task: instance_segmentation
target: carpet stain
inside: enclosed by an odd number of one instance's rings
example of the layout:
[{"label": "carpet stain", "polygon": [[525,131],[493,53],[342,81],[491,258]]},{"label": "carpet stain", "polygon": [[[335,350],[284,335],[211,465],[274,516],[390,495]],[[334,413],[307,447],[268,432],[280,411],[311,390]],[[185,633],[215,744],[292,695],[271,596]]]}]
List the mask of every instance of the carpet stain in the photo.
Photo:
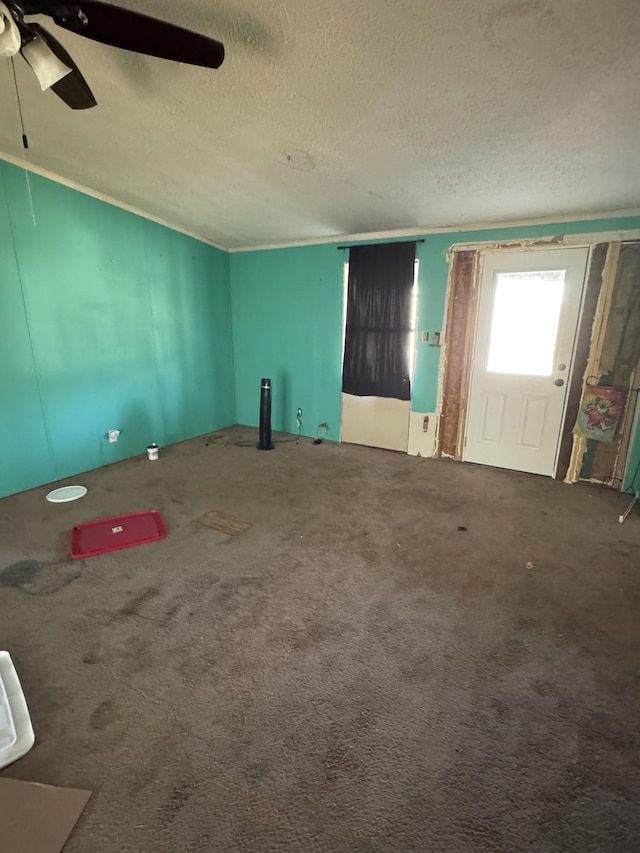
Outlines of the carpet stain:
[{"label": "carpet stain", "polygon": [[180,812],[188,802],[191,796],[190,783],[181,782],[173,787],[169,794],[167,801],[161,808],[160,821],[161,825],[165,828],[172,824]]},{"label": "carpet stain", "polygon": [[115,700],[110,698],[102,702],[92,713],[90,719],[90,725],[92,730],[97,731],[102,731],[108,728],[114,720],[117,712],[117,706]]},{"label": "carpet stain", "polygon": [[116,619],[130,617],[130,616],[145,618],[140,612],[142,607],[160,594],[160,589],[156,586],[150,586],[145,590],[132,598],[119,610],[115,616]]},{"label": "carpet stain", "polygon": [[326,775],[329,780],[337,781],[343,775],[351,776],[359,769],[359,762],[355,759],[353,748],[345,743],[338,740],[329,744],[323,758],[323,763]]},{"label": "carpet stain", "polygon": [[411,661],[405,666],[403,666],[401,671],[403,676],[408,679],[422,681],[429,680],[433,675],[433,662],[429,655],[422,655]]},{"label": "carpet stain", "polygon": [[31,560],[23,560],[5,566],[0,572],[0,587],[11,588],[18,588],[30,583],[46,568],[52,564],[43,562]]},{"label": "carpet stain", "polygon": [[81,561],[80,566],[72,565],[73,561],[68,558],[61,560],[57,559],[48,561],[24,560],[7,565],[0,573],[0,587],[18,589],[30,595],[46,597],[58,592],[79,578],[85,561]]},{"label": "carpet stain", "polygon": [[133,617],[145,620],[151,622],[155,621],[155,619],[140,612],[145,605],[160,594],[160,589],[156,586],[151,586],[129,599],[123,606],[114,611],[103,608],[91,608],[84,611],[84,615],[92,619],[107,623],[116,623],[125,621]]},{"label": "carpet stain", "polygon": [[165,612],[160,621],[161,627],[167,627],[175,618],[179,612],[181,608],[181,604],[176,604],[169,609],[169,610]]},{"label": "carpet stain", "polygon": [[348,624],[334,623],[328,618],[326,621],[314,620],[301,625],[276,625],[268,641],[278,644],[287,644],[293,651],[303,652],[323,643],[327,643],[343,636],[348,630]]},{"label": "carpet stain", "polygon": [[249,783],[258,784],[268,777],[271,770],[270,766],[266,761],[252,761],[246,766],[242,768],[243,775]]}]

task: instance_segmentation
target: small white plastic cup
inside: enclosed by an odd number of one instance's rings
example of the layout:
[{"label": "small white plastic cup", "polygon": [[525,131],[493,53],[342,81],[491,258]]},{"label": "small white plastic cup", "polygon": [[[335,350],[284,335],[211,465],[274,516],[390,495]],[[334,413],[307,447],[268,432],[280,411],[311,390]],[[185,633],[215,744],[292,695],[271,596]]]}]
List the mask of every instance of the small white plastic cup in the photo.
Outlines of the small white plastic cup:
[{"label": "small white plastic cup", "polygon": [[150,461],[154,461],[158,460],[159,456],[159,448],[155,443],[147,447],[148,458]]}]

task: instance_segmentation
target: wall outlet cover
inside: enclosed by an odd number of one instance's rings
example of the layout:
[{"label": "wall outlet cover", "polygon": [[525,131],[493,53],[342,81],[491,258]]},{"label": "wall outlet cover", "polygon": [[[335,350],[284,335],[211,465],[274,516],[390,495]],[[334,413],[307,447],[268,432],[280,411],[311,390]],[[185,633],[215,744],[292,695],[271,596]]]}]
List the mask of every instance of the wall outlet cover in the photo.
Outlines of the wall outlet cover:
[{"label": "wall outlet cover", "polygon": [[120,435],[120,430],[116,429],[113,429],[108,431],[108,439],[110,443],[112,443],[117,442]]}]

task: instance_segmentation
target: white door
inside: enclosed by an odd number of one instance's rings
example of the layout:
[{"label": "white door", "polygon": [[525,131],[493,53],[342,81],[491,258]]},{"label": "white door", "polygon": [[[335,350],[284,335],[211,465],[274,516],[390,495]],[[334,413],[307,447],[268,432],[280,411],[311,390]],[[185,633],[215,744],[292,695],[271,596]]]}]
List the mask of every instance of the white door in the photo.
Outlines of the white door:
[{"label": "white door", "polygon": [[467,461],[550,476],[554,475],[568,389],[588,257],[587,248],[559,248],[546,250],[496,252],[485,255],[480,282],[476,335],[463,459]]}]

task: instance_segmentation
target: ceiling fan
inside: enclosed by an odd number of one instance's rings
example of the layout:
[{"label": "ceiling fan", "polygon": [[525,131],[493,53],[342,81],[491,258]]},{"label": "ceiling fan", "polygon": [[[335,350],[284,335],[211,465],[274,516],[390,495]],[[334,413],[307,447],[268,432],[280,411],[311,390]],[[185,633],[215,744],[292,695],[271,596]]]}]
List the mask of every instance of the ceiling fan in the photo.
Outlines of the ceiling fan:
[{"label": "ceiling fan", "polygon": [[50,87],[71,109],[85,109],[96,106],[96,100],[82,74],[64,47],[41,24],[26,21],[25,17],[36,15],[48,15],[60,27],[95,41],[134,52],[209,68],[219,68],[223,61],[225,53],[223,44],[216,40],[143,14],[121,8],[99,0],[0,0],[0,56],[12,56],[19,51],[34,71],[43,90]]}]

